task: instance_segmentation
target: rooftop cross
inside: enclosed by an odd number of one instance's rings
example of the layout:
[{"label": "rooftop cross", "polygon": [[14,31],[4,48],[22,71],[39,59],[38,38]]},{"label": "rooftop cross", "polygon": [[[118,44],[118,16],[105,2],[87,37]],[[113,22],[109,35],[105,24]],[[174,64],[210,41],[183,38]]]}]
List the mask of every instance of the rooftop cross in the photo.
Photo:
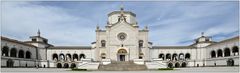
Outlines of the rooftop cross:
[{"label": "rooftop cross", "polygon": [[38,28],[38,32],[37,33],[39,37],[40,35],[40,30]]}]

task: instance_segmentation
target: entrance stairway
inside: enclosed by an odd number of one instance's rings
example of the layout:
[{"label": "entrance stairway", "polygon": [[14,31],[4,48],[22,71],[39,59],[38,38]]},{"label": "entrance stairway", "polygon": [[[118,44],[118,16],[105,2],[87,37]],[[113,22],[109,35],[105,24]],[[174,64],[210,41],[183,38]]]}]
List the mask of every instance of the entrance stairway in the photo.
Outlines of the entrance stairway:
[{"label": "entrance stairway", "polygon": [[147,70],[147,67],[145,65],[141,65],[135,64],[131,61],[112,61],[111,64],[105,65],[100,64],[99,69],[99,70],[104,71],[134,71]]}]

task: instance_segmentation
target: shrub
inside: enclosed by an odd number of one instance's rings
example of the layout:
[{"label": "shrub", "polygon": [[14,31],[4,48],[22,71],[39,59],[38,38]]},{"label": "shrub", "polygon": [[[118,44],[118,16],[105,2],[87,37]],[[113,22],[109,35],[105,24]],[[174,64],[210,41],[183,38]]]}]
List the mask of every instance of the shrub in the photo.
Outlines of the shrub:
[{"label": "shrub", "polygon": [[72,71],[87,71],[87,69],[84,69],[72,68]]},{"label": "shrub", "polygon": [[157,70],[173,70],[175,68],[160,68]]}]

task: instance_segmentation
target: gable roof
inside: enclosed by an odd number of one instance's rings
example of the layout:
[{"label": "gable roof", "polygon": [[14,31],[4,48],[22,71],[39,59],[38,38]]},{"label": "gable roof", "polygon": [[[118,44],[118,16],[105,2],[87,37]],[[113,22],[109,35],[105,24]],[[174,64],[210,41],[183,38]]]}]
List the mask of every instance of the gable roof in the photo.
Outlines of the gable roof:
[{"label": "gable roof", "polygon": [[49,49],[92,49],[91,46],[51,46],[53,47],[49,47]]},{"label": "gable roof", "polygon": [[13,39],[12,39],[5,37],[1,36],[1,40],[3,40],[16,43],[27,46],[32,47],[38,48],[35,46],[30,44],[24,43],[24,42]]}]

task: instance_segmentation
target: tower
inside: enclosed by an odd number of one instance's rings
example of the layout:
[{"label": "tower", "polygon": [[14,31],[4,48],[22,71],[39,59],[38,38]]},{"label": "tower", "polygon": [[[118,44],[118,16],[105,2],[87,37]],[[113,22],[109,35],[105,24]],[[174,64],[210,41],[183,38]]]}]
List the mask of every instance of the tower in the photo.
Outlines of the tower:
[{"label": "tower", "polygon": [[40,67],[49,67],[49,64],[47,60],[47,48],[51,46],[54,46],[48,43],[48,39],[45,38],[41,36],[41,33],[39,29],[37,32],[37,35],[35,36],[30,36],[31,41],[28,41],[24,42],[32,45],[33,45],[37,47],[37,53],[36,51],[37,55],[37,59],[40,61],[38,62]]}]

